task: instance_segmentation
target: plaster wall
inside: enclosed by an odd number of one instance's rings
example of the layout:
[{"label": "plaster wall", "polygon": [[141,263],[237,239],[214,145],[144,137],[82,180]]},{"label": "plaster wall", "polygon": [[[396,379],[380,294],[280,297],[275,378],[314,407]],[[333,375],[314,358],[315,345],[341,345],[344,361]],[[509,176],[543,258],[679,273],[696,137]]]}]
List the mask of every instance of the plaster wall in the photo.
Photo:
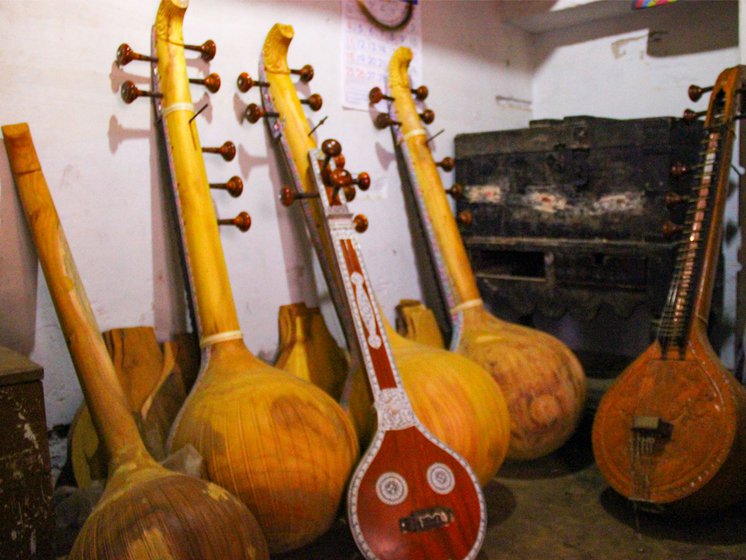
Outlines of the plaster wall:
[{"label": "plaster wall", "polygon": [[[148,64],[134,62],[120,70],[113,62],[117,45],[127,41],[138,52],[148,53],[156,0],[68,2],[6,0],[0,3],[0,69],[5,77],[0,83],[0,125],[28,121],[52,195],[101,330],[136,325],[154,325],[161,340],[189,327],[167,186],[160,167],[159,145],[150,105],[145,99],[126,106],[117,93],[122,80],[131,79],[141,88],[148,88]],[[374,130],[369,113],[341,109],[341,6],[339,1],[192,0],[185,19],[185,39],[198,44],[210,37],[217,42],[218,55],[208,66],[200,61],[189,65],[194,78],[214,70],[224,79],[221,91],[209,97],[210,107],[197,118],[202,146],[217,146],[230,138],[238,147],[238,157],[228,164],[216,156],[205,156],[209,180],[220,183],[237,174],[245,181],[245,193],[238,200],[218,192],[212,197],[219,217],[232,217],[244,209],[251,213],[254,225],[246,235],[229,227],[220,231],[241,325],[248,346],[261,357],[272,361],[277,347],[276,315],[278,306],[303,299],[310,305],[320,302],[335,333],[339,336],[323,285],[315,276],[300,212],[280,206],[276,196],[285,179],[263,125],[242,124],[239,117],[247,103],[259,101],[256,92],[240,95],[233,84],[241,70],[254,75],[265,34],[276,21],[294,25],[296,35],[289,53],[291,67],[312,63],[317,73],[306,93],[317,92],[324,96],[324,109],[311,119],[329,118],[319,133],[319,141],[332,136],[342,142],[350,171],[369,171],[375,187],[352,204],[354,211],[368,215],[371,226],[360,240],[382,309],[393,319],[393,308],[400,298],[422,298],[422,287],[389,134]],[[503,24],[496,2],[421,0],[423,31],[423,75],[431,93],[428,103],[438,116],[430,131],[446,130],[431,144],[437,159],[451,154],[455,133],[526,126],[531,115],[525,106],[496,102],[496,95],[526,100],[531,94],[531,48],[527,32]],[[0,158],[0,343],[29,356],[43,366],[48,425],[69,423],[82,397],[21,212],[5,155]],[[191,92],[198,108],[209,100],[196,85]]]}]

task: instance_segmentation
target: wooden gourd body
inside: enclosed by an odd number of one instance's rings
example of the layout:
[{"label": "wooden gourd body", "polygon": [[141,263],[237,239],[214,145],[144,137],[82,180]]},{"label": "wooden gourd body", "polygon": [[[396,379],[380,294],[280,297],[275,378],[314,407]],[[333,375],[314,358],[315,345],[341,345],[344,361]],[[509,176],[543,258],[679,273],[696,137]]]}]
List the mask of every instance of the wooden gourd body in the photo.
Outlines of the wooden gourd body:
[{"label": "wooden gourd body", "polygon": [[309,308],[303,303],[280,306],[278,317],[279,337],[279,352],[275,366],[319,387],[337,401],[340,399],[349,368],[349,362],[343,350],[339,348],[327,327],[319,308]]},{"label": "wooden gourd body", "polygon": [[622,373],[602,398],[593,425],[593,449],[599,469],[612,487],[626,497],[654,508],[696,515],[731,505],[746,497],[746,483],[742,474],[746,468],[746,391],[719,360],[707,337],[707,324],[722,238],[722,225],[728,191],[734,136],[734,120],[740,106],[746,67],[739,66],[722,71],[712,89],[705,125],[704,147],[698,177],[689,196],[687,218],[679,241],[674,272],[655,342]]},{"label": "wooden gourd body", "polygon": [[[504,459],[508,444],[509,421],[504,400],[487,373],[475,364],[454,354],[406,341],[390,328],[384,317],[383,321],[390,339],[394,359],[407,392],[414,399],[413,406],[422,423],[470,464],[483,485],[496,474]],[[291,79],[287,59],[288,47],[294,35],[292,26],[277,24],[269,31],[263,50],[259,79],[270,83],[270,87],[262,91],[265,110],[279,112],[281,119],[269,121],[270,130],[281,145],[290,176],[299,192],[315,192],[308,160],[308,151],[317,147]],[[350,327],[349,312],[343,302],[341,280],[334,272],[332,243],[325,234],[322,225],[324,218],[318,214],[319,206],[303,200],[310,237],[322,266],[328,286],[349,344],[354,344],[354,327]],[[350,398],[349,407],[363,446],[368,444],[375,418],[365,377],[359,369],[355,374],[353,394]]]},{"label": "wooden gourd body", "polygon": [[344,488],[358,454],[357,441],[349,419],[337,403],[317,387],[264,363],[249,352],[242,341],[220,241],[191,103],[183,45],[182,22],[187,2],[163,0],[156,19],[155,38],[159,81],[162,94],[162,116],[174,181],[188,275],[203,350],[202,369],[194,386],[174,424],[169,441],[172,452],[189,443],[205,458],[209,479],[227,488],[249,506],[264,531],[272,554],[302,546],[323,534],[334,522]]},{"label": "wooden gourd body", "polygon": [[[625,370],[604,395],[596,414],[593,429],[593,448],[598,466],[608,483],[620,494],[643,503],[649,503],[681,513],[698,514],[728,506],[746,497],[746,486],[743,482],[743,471],[746,466],[746,394],[730,372],[725,369],[712,349],[704,329],[698,329],[687,344],[683,359],[664,359],[659,342],[654,343]],[[658,444],[650,457],[636,457],[632,434],[633,422],[636,417],[662,418],[674,424],[670,440]]]},{"label": "wooden gourd body", "polygon": [[265,560],[269,558],[266,542],[254,518],[244,505],[223,489],[211,483],[168,471],[156,463],[145,449],[101,336],[74,262],[40,167],[27,124],[2,127],[18,190],[40,261],[83,392],[97,431],[109,457],[109,476],[104,493],[80,531],[68,558],[72,560],[172,560],[224,559]]},{"label": "wooden gourd body", "polygon": [[402,150],[410,183],[441,288],[450,307],[454,333],[450,348],[473,360],[489,372],[502,390],[508,405],[511,422],[511,436],[508,457],[512,459],[532,459],[545,455],[558,448],[573,434],[583,412],[586,395],[586,377],[575,355],[560,341],[545,333],[497,319],[484,309],[473,272],[437,169],[433,160],[411,91],[411,86],[407,71],[413,55],[408,48],[400,47],[393,54],[389,67],[388,94],[393,97],[392,118],[401,123],[396,135],[397,144]]}]

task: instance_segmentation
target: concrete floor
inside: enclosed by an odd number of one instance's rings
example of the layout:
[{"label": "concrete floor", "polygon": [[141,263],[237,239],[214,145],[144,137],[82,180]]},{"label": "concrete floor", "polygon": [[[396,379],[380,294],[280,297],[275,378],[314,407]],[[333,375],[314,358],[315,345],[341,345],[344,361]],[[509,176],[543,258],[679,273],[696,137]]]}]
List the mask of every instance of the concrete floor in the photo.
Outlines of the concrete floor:
[{"label": "concrete floor", "polygon": [[[485,490],[489,518],[487,536],[478,560],[746,560],[746,505],[699,520],[676,519],[643,513],[636,515],[630,503],[610,489],[594,464],[590,444],[591,418],[587,417],[573,438],[558,452],[537,461],[505,465]],[[286,560],[346,560],[361,559],[342,520],[327,535],[312,545],[297,551],[277,557]]]}]

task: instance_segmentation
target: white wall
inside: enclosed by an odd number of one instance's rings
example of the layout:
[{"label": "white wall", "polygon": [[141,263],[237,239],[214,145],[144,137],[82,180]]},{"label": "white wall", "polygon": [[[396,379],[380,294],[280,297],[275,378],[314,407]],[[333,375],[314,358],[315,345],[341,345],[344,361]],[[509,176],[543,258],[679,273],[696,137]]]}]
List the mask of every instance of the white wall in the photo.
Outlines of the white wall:
[{"label": "white wall", "polygon": [[[0,125],[28,121],[46,177],[101,330],[131,325],[154,325],[161,339],[188,327],[166,189],[159,166],[158,143],[149,103],[141,100],[127,107],[118,96],[119,83],[128,78],[147,88],[148,64],[134,62],[120,70],[113,63],[115,50],[121,41],[146,54],[158,2],[139,0],[129,2],[101,1],[4,0],[0,5],[0,32],[4,46],[0,51]],[[256,93],[238,94],[234,84],[239,71],[254,73],[265,34],[274,22],[292,23],[297,34],[290,51],[290,65],[314,64],[316,73],[311,90],[322,94],[327,122],[319,139],[334,137],[342,142],[350,171],[368,170],[379,186],[379,195],[354,201],[352,208],[369,216],[371,225],[361,242],[379,299],[390,318],[400,297],[422,297],[389,134],[375,131],[367,113],[341,110],[340,5],[338,1],[283,1],[193,0],[185,19],[185,39],[196,44],[210,37],[218,44],[218,55],[208,67],[223,77],[223,88],[210,98],[210,108],[198,118],[202,146],[217,145],[230,138],[239,146],[239,156],[229,164],[214,156],[206,158],[209,178],[217,182],[239,174],[247,187],[237,201],[219,192],[213,196],[218,216],[230,217],[245,209],[254,217],[250,233],[222,229],[222,239],[242,328],[249,348],[270,360],[277,347],[276,314],[279,305],[304,299],[311,305],[317,301],[307,246],[299,214],[278,204],[275,196],[284,181],[263,126],[240,124],[239,116],[246,103],[257,100]],[[525,126],[531,115],[525,109],[495,102],[495,94],[527,100],[531,90],[531,59],[527,33],[501,24],[496,2],[423,1],[419,6],[423,19],[423,74],[431,92],[429,104],[439,115],[431,130],[447,129],[433,144],[436,158],[452,154],[452,136],[461,132]],[[42,275],[38,271],[5,157],[0,155],[0,343],[28,355],[44,367],[48,424],[67,423],[82,399]],[[190,66],[196,77],[208,69],[199,63]],[[200,106],[201,89],[194,87],[195,105]]]}]

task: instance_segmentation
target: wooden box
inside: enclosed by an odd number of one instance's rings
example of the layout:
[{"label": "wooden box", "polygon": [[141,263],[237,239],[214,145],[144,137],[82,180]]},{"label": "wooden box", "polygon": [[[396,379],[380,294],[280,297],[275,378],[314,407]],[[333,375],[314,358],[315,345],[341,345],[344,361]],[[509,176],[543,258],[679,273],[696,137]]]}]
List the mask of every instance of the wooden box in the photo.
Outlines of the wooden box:
[{"label": "wooden box", "polygon": [[628,317],[637,306],[647,304],[654,316],[660,315],[672,273],[677,224],[683,223],[686,203],[674,203],[675,195],[686,195],[691,187],[703,133],[702,123],[666,117],[623,120],[577,116],[558,120],[532,121],[527,129],[456,135],[455,143],[457,182],[464,186],[464,196],[457,204],[461,232],[485,299],[495,306],[508,306],[522,315],[537,310],[554,318],[568,311],[580,318],[593,318],[602,302],[609,305],[620,315]]},{"label": "wooden box", "polygon": [[0,557],[10,560],[33,559],[50,559],[54,557],[52,541],[54,524],[51,508],[52,491],[51,472],[42,384],[43,372],[42,368],[16,352],[0,347],[0,465]]}]

